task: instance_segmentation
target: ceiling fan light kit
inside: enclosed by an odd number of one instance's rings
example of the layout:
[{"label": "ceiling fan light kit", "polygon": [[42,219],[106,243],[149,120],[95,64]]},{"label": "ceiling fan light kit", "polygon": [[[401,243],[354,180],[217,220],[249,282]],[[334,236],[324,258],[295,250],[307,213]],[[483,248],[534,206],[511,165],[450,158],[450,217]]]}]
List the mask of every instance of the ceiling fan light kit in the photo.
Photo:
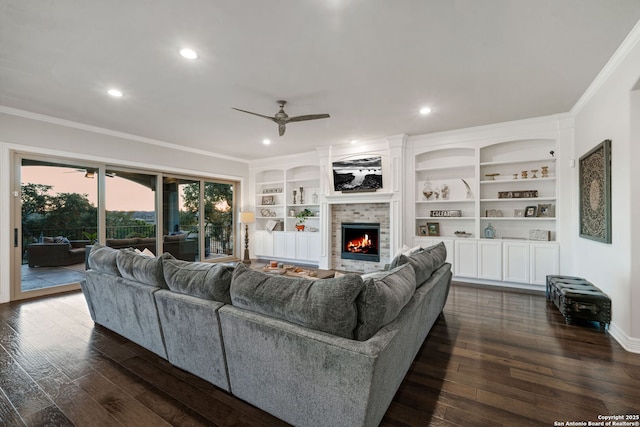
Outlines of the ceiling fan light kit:
[{"label": "ceiling fan light kit", "polygon": [[283,136],[286,130],[286,126],[288,123],[312,120],[321,119],[330,117],[330,114],[314,114],[290,117],[284,112],[284,106],[288,102],[284,100],[278,100],[277,102],[280,107],[279,111],[272,117],[236,108],[232,109],[242,112],[250,114],[270,120],[278,124],[279,135]]}]

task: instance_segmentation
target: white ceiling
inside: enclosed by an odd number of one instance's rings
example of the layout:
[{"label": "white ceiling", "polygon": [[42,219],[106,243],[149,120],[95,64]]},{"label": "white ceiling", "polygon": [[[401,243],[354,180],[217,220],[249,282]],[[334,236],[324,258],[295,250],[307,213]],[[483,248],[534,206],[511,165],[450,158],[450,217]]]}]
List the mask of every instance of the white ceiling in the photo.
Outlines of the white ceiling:
[{"label": "white ceiling", "polygon": [[[414,135],[566,112],[571,109],[640,18],[640,0],[203,0],[64,0],[50,1],[0,0],[0,105],[244,159],[252,159],[309,151],[319,146],[378,138],[403,133]],[[290,124],[284,137],[279,137],[276,123],[236,111],[234,107],[274,116],[279,98],[289,101],[285,111],[291,116],[329,112],[332,118]],[[182,46],[191,46],[201,58],[190,62],[177,55]],[[106,90],[114,85],[126,94],[121,100],[106,96]],[[425,118],[417,114],[421,106],[430,106],[434,112]],[[268,148],[261,143],[264,137],[273,140]]]}]

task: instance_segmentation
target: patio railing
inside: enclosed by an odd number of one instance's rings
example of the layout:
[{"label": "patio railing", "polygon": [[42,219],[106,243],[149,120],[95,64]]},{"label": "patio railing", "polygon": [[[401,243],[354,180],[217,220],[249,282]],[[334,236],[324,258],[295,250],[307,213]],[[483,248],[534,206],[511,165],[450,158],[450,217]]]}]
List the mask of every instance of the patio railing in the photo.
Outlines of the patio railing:
[{"label": "patio railing", "polygon": [[[27,263],[26,256],[26,248],[28,244],[41,242],[43,237],[50,237],[63,236],[70,240],[89,240],[97,232],[97,228],[85,227],[69,229],[65,228],[47,229],[31,229],[23,228],[23,247],[25,254],[23,258],[23,263]],[[205,258],[215,254],[219,257],[233,254],[233,242],[232,227],[220,226],[215,226],[208,223],[205,227]],[[156,233],[156,224],[150,224],[148,225],[110,227],[106,227],[106,239],[117,239],[137,237],[155,237]],[[198,228],[197,226],[186,225],[178,227],[181,232],[196,233]]]}]

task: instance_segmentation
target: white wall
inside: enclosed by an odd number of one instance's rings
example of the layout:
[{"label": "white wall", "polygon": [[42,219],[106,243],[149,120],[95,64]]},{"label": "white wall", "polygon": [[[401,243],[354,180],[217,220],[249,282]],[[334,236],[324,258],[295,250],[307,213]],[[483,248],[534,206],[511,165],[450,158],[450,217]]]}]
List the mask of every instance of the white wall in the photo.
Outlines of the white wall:
[{"label": "white wall", "polygon": [[[640,76],[640,32],[637,26],[600,77],[575,108],[575,160],[605,139],[612,139],[612,244],[605,244],[578,237],[578,228],[574,230],[575,250],[573,257],[575,274],[583,276],[608,293],[612,300],[613,318],[610,332],[624,347],[635,352],[640,352],[640,257],[640,224],[638,220],[640,177],[639,163],[640,98],[631,92]],[[578,207],[578,193],[572,202]],[[576,167],[574,177],[577,183],[578,171]]]},{"label": "white wall", "polygon": [[127,135],[70,122],[50,118],[0,107],[0,303],[9,301],[10,291],[10,256],[13,245],[10,219],[11,191],[10,184],[11,152],[14,151],[72,158],[147,169],[151,170],[235,180],[246,183],[249,173],[248,162],[238,159],[215,155],[216,145],[212,142],[210,153],[199,150],[189,150],[170,144]]}]

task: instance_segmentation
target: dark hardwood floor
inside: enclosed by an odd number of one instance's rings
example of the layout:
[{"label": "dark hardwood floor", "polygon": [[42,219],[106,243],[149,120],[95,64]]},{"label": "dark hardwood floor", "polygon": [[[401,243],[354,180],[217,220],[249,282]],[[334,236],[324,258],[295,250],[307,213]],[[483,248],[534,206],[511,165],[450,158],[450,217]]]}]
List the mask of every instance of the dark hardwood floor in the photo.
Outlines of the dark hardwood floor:
[{"label": "dark hardwood floor", "polygon": [[[555,307],[547,302],[544,296],[454,284],[444,314],[438,320],[418,355],[382,421],[383,426],[553,426],[555,421],[598,421],[598,415],[632,415],[640,413],[640,355],[626,352],[607,334],[590,325],[581,326],[567,325]],[[5,426],[169,426],[277,426],[285,423],[176,368],[151,353],[92,322],[81,293],[71,293],[59,296],[0,305],[0,425]]]}]

